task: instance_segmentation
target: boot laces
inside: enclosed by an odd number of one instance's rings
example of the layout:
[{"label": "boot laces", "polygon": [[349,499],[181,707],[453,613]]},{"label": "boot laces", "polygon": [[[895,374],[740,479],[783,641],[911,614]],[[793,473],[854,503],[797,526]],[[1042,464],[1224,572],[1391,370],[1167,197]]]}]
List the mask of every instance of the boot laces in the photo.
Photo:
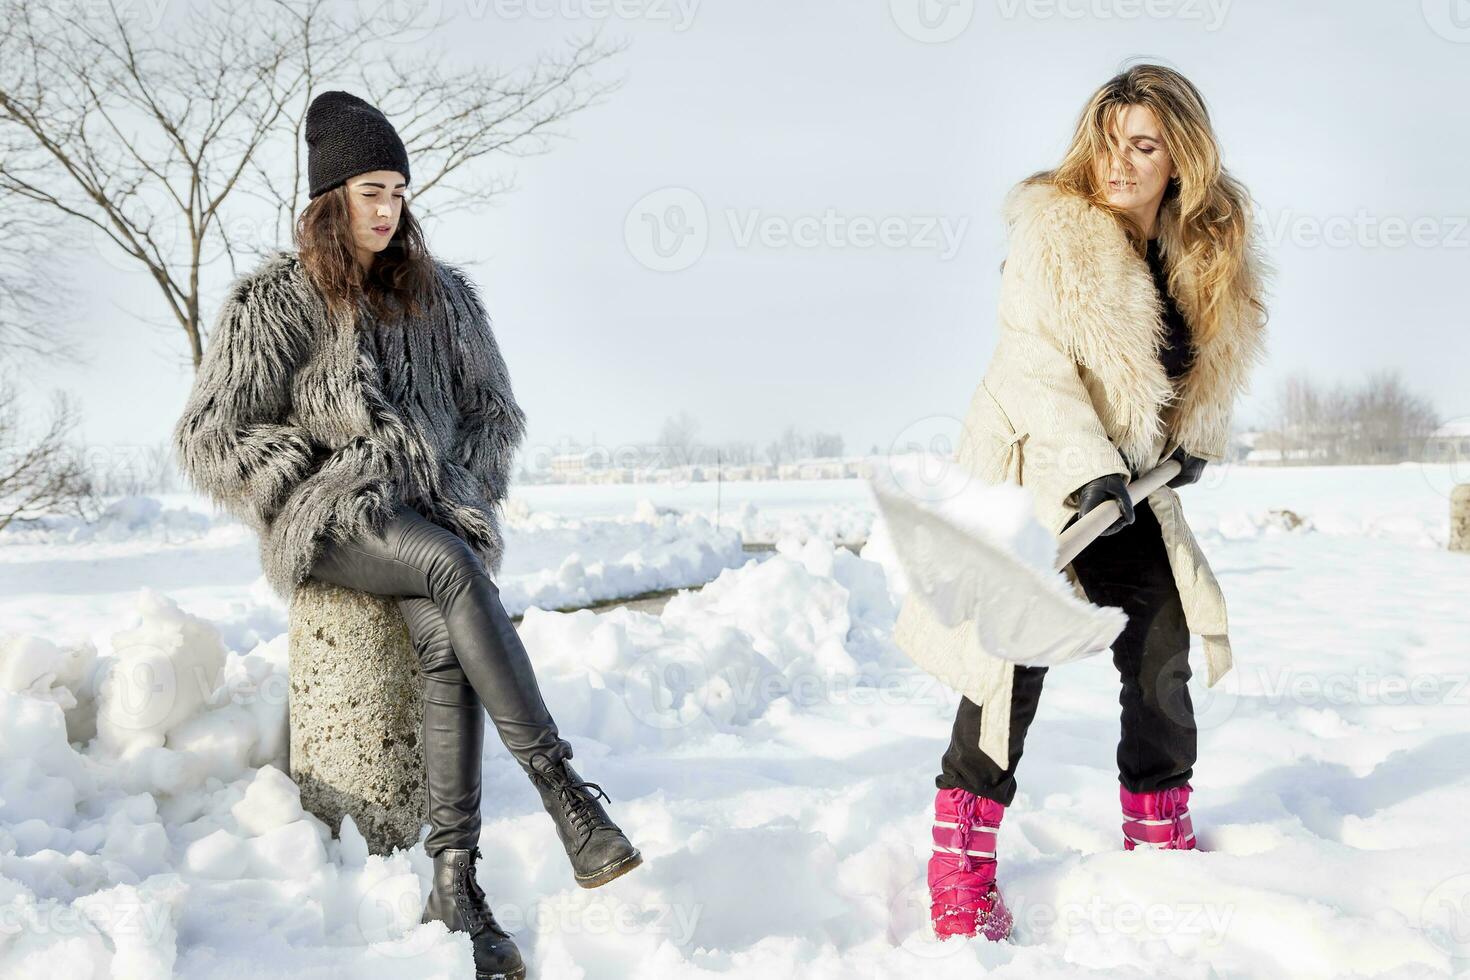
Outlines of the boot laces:
[{"label": "boot laces", "polygon": [[1182,824],[1183,818],[1187,813],[1187,807],[1183,800],[1183,787],[1172,787],[1162,791],[1159,801],[1160,819],[1167,819],[1171,821],[1171,841],[1178,842],[1183,840],[1184,833]]},{"label": "boot laces", "polygon": [[[567,772],[563,760],[554,761],[539,752],[533,758],[533,771],[544,782],[558,793],[560,804],[576,828],[584,834],[584,838],[590,836],[600,819],[595,810],[596,800],[601,799],[611,802],[610,798],[598,784],[582,780],[573,780]],[[535,758],[547,759],[547,764],[543,767],[534,766]],[[582,792],[589,789],[595,792]]]},{"label": "boot laces", "polygon": [[459,903],[461,916],[469,926],[471,935],[477,935],[486,930],[503,937],[510,935],[499,926],[489,907],[486,894],[478,883],[476,875],[476,861],[483,856],[477,845],[470,852],[474,859],[462,862],[456,870],[456,890],[460,897],[468,900]]},{"label": "boot laces", "polygon": [[979,804],[979,797],[967,796],[961,800],[956,809],[955,820],[957,824],[959,866],[944,873],[936,882],[936,886],[954,877],[972,873],[976,870],[980,860],[970,854],[970,839],[973,832],[973,825],[976,820],[976,810]]}]

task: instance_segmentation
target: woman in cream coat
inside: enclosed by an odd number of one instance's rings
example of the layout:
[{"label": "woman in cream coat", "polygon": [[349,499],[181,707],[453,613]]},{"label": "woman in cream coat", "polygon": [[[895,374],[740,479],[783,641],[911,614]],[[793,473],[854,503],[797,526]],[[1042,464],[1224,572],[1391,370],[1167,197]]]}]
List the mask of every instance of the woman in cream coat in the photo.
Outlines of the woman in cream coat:
[{"label": "woman in cream coat", "polygon": [[[1225,455],[1234,402],[1264,351],[1266,266],[1252,237],[1249,197],[1222,166],[1203,100],[1192,84],[1171,69],[1139,64],[1097,90],[1082,114],[1064,162],[1015,186],[1004,204],[1010,244],[1002,270],[998,344],[968,409],[957,463],[982,482],[1014,482],[1034,491],[1036,517],[1054,533],[1106,499],[1118,499],[1124,515],[1064,570],[1081,597],[1126,610],[1130,624],[1113,646],[1122,684],[1122,733],[1118,753],[1125,847],[1192,848],[1187,806],[1196,729],[1188,693],[1190,634],[1196,634],[1212,687],[1232,666],[1224,596],[1185,519],[1178,492]],[[964,624],[948,629],[911,593],[900,611],[895,640],[916,662],[964,694],[937,785],[933,850],[929,865],[932,917],[937,934],[1006,936],[1011,919],[995,886],[995,841],[1002,814],[1016,791],[1014,774],[1046,669],[1019,666],[988,655]],[[1182,473],[1135,507],[1127,505],[1126,483],[1172,456],[1184,463]]]}]

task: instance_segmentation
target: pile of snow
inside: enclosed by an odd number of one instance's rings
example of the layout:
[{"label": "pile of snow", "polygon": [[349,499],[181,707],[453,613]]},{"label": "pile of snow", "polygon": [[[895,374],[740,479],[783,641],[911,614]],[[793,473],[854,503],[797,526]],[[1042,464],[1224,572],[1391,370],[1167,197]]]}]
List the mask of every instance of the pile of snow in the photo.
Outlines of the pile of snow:
[{"label": "pile of snow", "polygon": [[739,510],[736,518],[743,540],[752,543],[773,543],[783,539],[790,539],[800,542],[815,540],[846,544],[861,544],[871,532],[875,517],[875,510],[867,506],[849,505],[836,505],[813,511],[799,512],[761,510],[747,501]]},{"label": "pile of snow", "polygon": [[[828,698],[834,684],[846,687],[874,686],[892,671],[907,665],[889,637],[895,612],[881,566],[821,542],[785,540],[775,556],[726,571],[703,589],[674,596],[657,616],[622,608],[600,615],[585,610],[569,615],[530,610],[520,624],[528,649],[536,650],[538,676],[563,730],[579,734],[617,752],[673,746],[720,733],[738,734],[745,743],[777,737],[768,713],[783,701],[785,713]],[[491,754],[505,753],[499,745],[490,747]]]},{"label": "pile of snow", "polygon": [[529,608],[569,608],[653,591],[697,586],[712,579],[723,570],[743,564],[746,558],[738,532],[733,529],[716,527],[700,515],[661,510],[645,499],[638,502],[631,515],[603,518],[566,518],[522,508],[508,509],[505,527],[506,555],[498,581],[504,606],[515,615]]},{"label": "pile of snow", "polygon": [[[65,648],[40,637],[10,636],[0,646],[0,897],[6,917],[0,936],[0,975],[8,977],[202,977],[224,958],[239,961],[225,970],[234,976],[277,976],[284,963],[300,964],[306,976],[402,976],[406,962],[421,976],[463,975],[470,965],[468,949],[438,926],[417,926],[420,889],[429,868],[421,848],[386,859],[368,856],[363,839],[348,819],[338,840],[300,804],[299,790],[286,774],[286,637],[243,654],[225,650],[214,628],[154,591],[141,591],[136,623],[113,634],[110,650],[101,653],[89,642]],[[193,947],[194,959],[180,958],[181,944]]]},{"label": "pile of snow", "polygon": [[[430,869],[420,845],[386,859],[371,857],[349,820],[339,840],[301,806],[298,789],[287,776],[286,639],[284,634],[247,652],[229,651],[215,628],[152,589],[138,592],[134,621],[113,632],[104,650],[87,641],[66,647],[37,636],[7,635],[0,647],[0,886],[13,928],[0,932],[0,975],[137,976],[273,975],[286,968],[306,976],[447,976],[465,968],[467,946],[438,927],[416,923]],[[675,596],[662,618],[621,610],[606,616],[531,611],[522,630],[562,732],[586,759],[692,746],[711,739],[720,745],[781,739],[789,719],[830,702],[834,683],[860,688],[901,664],[885,635],[894,614],[881,567],[818,542],[785,543],[779,555],[724,572],[706,591]],[[570,883],[532,808],[533,819],[517,816],[514,849],[535,852],[540,887],[554,892]],[[524,780],[492,735],[492,778]],[[655,830],[640,837],[653,853],[670,845]],[[531,790],[527,784],[508,810],[526,810]],[[639,905],[639,916],[669,904],[666,898]],[[651,874],[642,888],[671,888]]]}]

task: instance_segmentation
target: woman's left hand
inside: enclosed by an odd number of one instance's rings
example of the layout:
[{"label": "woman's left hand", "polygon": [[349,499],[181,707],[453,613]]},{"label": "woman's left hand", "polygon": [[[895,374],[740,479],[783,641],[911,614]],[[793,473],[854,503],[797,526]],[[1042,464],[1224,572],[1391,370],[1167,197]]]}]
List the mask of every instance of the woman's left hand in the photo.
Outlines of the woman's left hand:
[{"label": "woman's left hand", "polygon": [[1181,472],[1165,484],[1171,488],[1177,488],[1195,483],[1199,480],[1207,460],[1190,454],[1180,445],[1167,459],[1178,460],[1181,464]]}]

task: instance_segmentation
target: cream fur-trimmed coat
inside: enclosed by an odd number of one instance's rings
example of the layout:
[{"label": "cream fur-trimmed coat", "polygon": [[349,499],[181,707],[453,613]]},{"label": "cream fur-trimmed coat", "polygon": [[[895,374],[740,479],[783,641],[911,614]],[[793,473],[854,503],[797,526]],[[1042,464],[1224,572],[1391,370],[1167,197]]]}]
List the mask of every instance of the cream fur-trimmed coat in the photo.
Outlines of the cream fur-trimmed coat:
[{"label": "cream fur-trimmed coat", "polygon": [[[964,421],[956,463],[985,483],[1014,482],[1033,490],[1038,521],[1057,535],[1078,508],[1078,490],[1092,479],[1116,472],[1130,479],[1151,469],[1181,445],[1192,454],[1216,462],[1224,457],[1236,395],[1247,390],[1250,371],[1265,354],[1265,324],[1258,310],[1244,303],[1224,311],[1216,336],[1197,346],[1194,364],[1175,389],[1156,353],[1164,338],[1161,301],[1146,262],[1135,253],[1112,215],[1049,184],[1021,184],[1007,195],[1004,212],[1009,230],[1009,251],[1001,276],[998,343]],[[946,629],[911,591],[902,606],[895,628],[895,642],[919,665],[983,707],[979,748],[1002,768],[1009,764],[1009,713],[1013,664],[988,655],[965,624]],[[1163,486],[1147,499],[1157,517],[1190,632],[1200,636],[1210,687],[1232,667],[1224,595],[1185,519],[1177,491]],[[1161,208],[1158,233],[1164,260],[1172,270],[1180,253],[1177,214],[1170,203]],[[1260,284],[1268,268],[1254,241],[1246,254],[1247,275]],[[1187,322],[1199,322],[1186,287],[1175,300]],[[1080,597],[1086,598],[1071,564],[1064,571]],[[1187,264],[1180,272],[1187,287],[1194,272]]]}]

